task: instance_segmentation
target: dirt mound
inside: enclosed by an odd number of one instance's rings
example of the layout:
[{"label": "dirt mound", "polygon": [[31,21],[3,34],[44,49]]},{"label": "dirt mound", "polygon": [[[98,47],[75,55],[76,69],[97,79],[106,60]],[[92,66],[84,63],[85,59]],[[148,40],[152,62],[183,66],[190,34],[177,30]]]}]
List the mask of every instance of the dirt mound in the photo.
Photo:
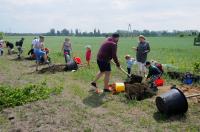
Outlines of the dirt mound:
[{"label": "dirt mound", "polygon": [[65,69],[66,65],[54,65],[44,68],[41,69],[41,71],[40,69],[38,73],[40,74],[47,73],[53,73],[54,74],[56,72],[62,72],[66,71],[66,67]]},{"label": "dirt mound", "polygon": [[132,84],[137,83],[141,83],[143,79],[143,77],[141,76],[132,74],[131,76],[126,79],[125,83]]},{"label": "dirt mound", "polygon": [[144,83],[140,83],[128,84],[129,83],[125,84],[125,88],[126,96],[128,99],[133,99],[142,100],[146,98],[152,97],[154,94],[153,95],[150,89],[148,84]]},{"label": "dirt mound", "polygon": [[167,72],[167,73],[171,79],[175,79],[182,80],[184,76],[184,73],[178,72]]},{"label": "dirt mound", "polygon": [[[187,73],[177,72],[167,72],[168,76],[172,79],[176,79],[182,81],[183,81],[184,77],[186,74]],[[192,78],[194,83],[200,83],[200,75],[191,74]]]}]

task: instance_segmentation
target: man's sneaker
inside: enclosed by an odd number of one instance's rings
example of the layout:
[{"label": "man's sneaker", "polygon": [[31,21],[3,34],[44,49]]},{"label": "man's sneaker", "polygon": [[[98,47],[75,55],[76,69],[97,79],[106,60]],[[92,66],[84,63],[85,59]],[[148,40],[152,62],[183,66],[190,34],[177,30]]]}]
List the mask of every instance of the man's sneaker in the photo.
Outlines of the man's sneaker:
[{"label": "man's sneaker", "polygon": [[104,89],[104,92],[112,92],[108,89]]},{"label": "man's sneaker", "polygon": [[96,91],[96,94],[100,94],[104,92],[103,91],[99,89],[96,89],[95,93]]},{"label": "man's sneaker", "polygon": [[91,85],[92,86],[96,88],[97,88],[97,86],[95,82],[92,82]]}]

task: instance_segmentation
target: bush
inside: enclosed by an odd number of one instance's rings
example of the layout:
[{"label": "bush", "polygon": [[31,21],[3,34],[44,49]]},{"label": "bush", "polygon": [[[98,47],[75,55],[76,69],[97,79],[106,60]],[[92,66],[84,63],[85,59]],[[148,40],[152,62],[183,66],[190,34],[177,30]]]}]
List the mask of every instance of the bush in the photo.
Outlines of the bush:
[{"label": "bush", "polygon": [[4,33],[2,32],[0,32],[0,40],[3,39]]},{"label": "bush", "polygon": [[198,72],[196,73],[200,72],[200,60],[199,62],[195,62],[193,65],[193,68],[194,72]]},{"label": "bush", "polygon": [[181,34],[178,36],[183,37],[184,37],[184,34]]},{"label": "bush", "polygon": [[35,85],[31,84],[27,85],[22,88],[15,88],[8,86],[0,86],[0,109],[8,107],[12,107],[21,105],[25,104],[29,102],[31,102],[48,98],[51,95],[55,95],[61,93],[62,89],[63,89],[62,87],[58,87],[52,88],[47,87],[46,82],[43,82],[43,83]]}]

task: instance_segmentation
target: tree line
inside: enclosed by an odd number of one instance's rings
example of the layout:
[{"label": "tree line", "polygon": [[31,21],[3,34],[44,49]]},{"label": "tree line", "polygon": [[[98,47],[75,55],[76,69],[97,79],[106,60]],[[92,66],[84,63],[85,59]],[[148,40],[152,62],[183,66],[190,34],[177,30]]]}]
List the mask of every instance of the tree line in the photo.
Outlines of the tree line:
[{"label": "tree line", "polygon": [[[85,32],[87,31],[82,32],[78,29],[73,30],[71,29],[67,29],[65,28],[61,30],[56,30],[55,28],[51,28],[49,32],[45,33],[4,33],[5,35],[18,36],[18,35],[22,36],[37,35],[54,36],[67,36],[90,37],[106,37],[111,35],[113,33],[104,33],[99,30],[101,29],[96,29],[96,27],[93,31],[89,32]],[[197,30],[183,30],[185,31],[174,30],[170,32],[165,30],[161,31],[141,30],[143,31],[138,30],[134,30],[130,31],[126,30],[117,30],[116,33],[118,33],[123,37],[133,37],[137,36],[141,34],[148,37],[165,36],[178,36],[182,37],[187,36],[195,36],[200,32]]]}]

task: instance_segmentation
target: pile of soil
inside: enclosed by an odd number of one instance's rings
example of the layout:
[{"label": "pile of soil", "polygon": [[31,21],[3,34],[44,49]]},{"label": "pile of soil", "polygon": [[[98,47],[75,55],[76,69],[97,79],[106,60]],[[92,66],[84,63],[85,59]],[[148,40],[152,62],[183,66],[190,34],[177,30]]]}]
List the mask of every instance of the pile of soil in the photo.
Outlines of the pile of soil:
[{"label": "pile of soil", "polygon": [[61,72],[68,71],[66,69],[66,65],[54,65],[44,68],[43,68],[37,72],[41,74],[46,73],[53,73],[54,74],[56,72]]},{"label": "pile of soil", "polygon": [[[178,72],[174,71],[176,72],[167,72],[168,76],[172,79],[176,79],[182,81],[183,81],[184,77],[186,73]],[[191,74],[192,76],[193,82],[196,83],[200,83],[200,75]]]},{"label": "pile of soil", "polygon": [[129,84],[140,83],[142,82],[143,78],[142,76],[132,74],[131,76],[126,79],[125,84]]},{"label": "pile of soil", "polygon": [[125,89],[126,97],[131,100],[134,99],[138,100],[142,100],[146,98],[153,97],[151,96],[155,95],[150,92],[151,91],[148,84],[142,83],[136,83],[132,84],[125,84]]},{"label": "pile of soil", "polygon": [[175,72],[177,71],[173,72],[167,72],[168,76],[172,79],[175,79],[182,80],[184,76],[184,73],[180,72]]}]

